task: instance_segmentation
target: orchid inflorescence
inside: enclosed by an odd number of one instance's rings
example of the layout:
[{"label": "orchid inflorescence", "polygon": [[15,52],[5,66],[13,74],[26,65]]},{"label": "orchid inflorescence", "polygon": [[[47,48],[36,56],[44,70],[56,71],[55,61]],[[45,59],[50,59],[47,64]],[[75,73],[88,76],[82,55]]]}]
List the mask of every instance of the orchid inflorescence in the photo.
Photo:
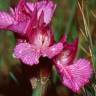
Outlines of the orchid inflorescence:
[{"label": "orchid inflorescence", "polygon": [[63,84],[75,92],[79,92],[82,87],[86,84],[88,83],[92,73],[92,69],[90,61],[87,60],[82,58],[77,60],[75,59],[77,51],[78,45],[78,39],[74,40],[74,42],[70,44],[67,41],[66,35],[65,34],[57,44],[54,39],[54,35],[52,31],[51,24],[52,17],[56,8],[56,4],[49,0],[45,0],[34,2],[36,3],[27,2],[24,0],[20,0],[19,3],[13,10],[11,7],[9,12],[0,11],[0,29],[4,29],[13,31],[14,33],[18,35],[17,41],[18,41],[16,46],[14,49],[14,53],[15,57],[21,61],[25,64],[32,66],[39,63],[39,58],[42,57],[47,57],[54,62],[54,66],[55,65],[58,72],[61,77],[61,80]]}]

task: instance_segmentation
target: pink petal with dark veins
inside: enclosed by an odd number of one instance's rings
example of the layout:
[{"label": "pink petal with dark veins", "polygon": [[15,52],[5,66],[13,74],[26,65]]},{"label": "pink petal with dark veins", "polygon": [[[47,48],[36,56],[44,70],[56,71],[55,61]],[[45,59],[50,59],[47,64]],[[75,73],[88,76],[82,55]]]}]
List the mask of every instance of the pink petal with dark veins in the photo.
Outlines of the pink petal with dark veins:
[{"label": "pink petal with dark veins", "polygon": [[83,88],[85,84],[87,84],[88,83],[92,73],[92,67],[89,61],[84,59],[80,59],[75,62],[75,63],[68,66],[63,67],[65,66],[61,66],[59,70],[58,71],[60,72],[62,80],[62,83],[69,88],[75,92],[79,92],[81,88]]},{"label": "pink petal with dark veins", "polygon": [[72,44],[68,44],[67,41],[66,43],[64,37],[62,40],[64,41],[63,46],[64,46],[63,50],[58,56],[54,58],[54,62],[57,64],[61,64],[65,66],[66,65],[72,64],[73,61],[76,55],[78,46],[78,39],[75,40]]},{"label": "pink petal with dark veins", "polygon": [[15,9],[15,10],[11,8],[10,7],[10,12],[9,13],[5,12],[0,12],[0,29],[5,29],[13,31],[17,33],[20,33],[20,35],[24,35],[26,33],[25,29],[26,31],[26,27],[29,21],[30,15],[29,17],[29,13],[28,13],[30,9],[28,9],[24,0],[20,0],[18,5]]},{"label": "pink petal with dark veins", "polygon": [[55,10],[56,6],[53,2],[49,1],[40,1],[42,2],[32,3],[27,3],[27,6],[31,9],[29,10],[34,11],[34,8],[37,7],[38,13],[38,20],[40,16],[43,10],[44,13],[44,23],[48,24],[49,23],[50,23],[52,17]]},{"label": "pink petal with dark veins", "polygon": [[[43,6],[40,6],[38,13],[38,19],[42,11],[44,12],[44,21],[46,24],[50,23],[51,20],[56,7],[55,3],[54,5],[53,2],[49,1],[48,2],[44,2],[43,4],[43,1],[41,5]],[[45,3],[45,4],[44,5],[44,3]],[[38,5],[39,5],[39,4],[38,3]]]},{"label": "pink petal with dark veins", "polygon": [[57,55],[61,52],[63,48],[63,44],[62,43],[59,43],[55,44],[53,46],[49,47],[44,50],[42,50],[42,55],[45,57],[46,56],[50,58],[52,58]]},{"label": "pink petal with dark veins", "polygon": [[15,24],[13,24],[7,27],[7,29],[14,32],[19,33],[19,35],[24,35],[26,32],[27,27],[26,29],[28,22],[24,21],[22,22],[18,22]]},{"label": "pink petal with dark veins", "polygon": [[48,47],[52,45],[54,41],[54,38],[53,33],[50,27],[49,26],[45,27],[46,26],[40,26],[40,28],[32,28],[32,24],[31,23],[32,23],[31,21],[28,27],[27,30],[26,38],[27,37],[29,42],[38,48],[42,48],[40,47],[44,48]]},{"label": "pink petal with dark veins", "polygon": [[29,16],[31,16],[30,13],[31,15],[30,10],[27,6],[25,0],[20,0],[19,3],[15,9],[15,10],[11,8],[10,9],[10,13],[14,19],[14,21],[12,25],[7,28],[8,29],[15,32],[20,33],[20,35],[24,35],[26,33],[26,29],[28,28],[26,28],[29,22],[31,17]]},{"label": "pink petal with dark veins", "polygon": [[9,14],[6,12],[0,12],[0,29],[7,29],[8,26],[12,25],[15,21],[13,17]]},{"label": "pink petal with dark veins", "polygon": [[19,21],[17,22],[21,21],[25,21],[29,19],[30,17],[31,12],[29,8],[27,6],[25,0],[20,0],[16,8],[15,9],[15,17],[16,21]]},{"label": "pink petal with dark veins", "polygon": [[15,57],[19,59],[24,63],[30,65],[38,64],[39,63],[40,51],[38,50],[33,46],[27,43],[21,43],[17,45],[14,50],[14,55],[17,56]]},{"label": "pink petal with dark veins", "polygon": [[35,3],[29,2],[26,3],[26,4],[33,13],[35,7]]}]

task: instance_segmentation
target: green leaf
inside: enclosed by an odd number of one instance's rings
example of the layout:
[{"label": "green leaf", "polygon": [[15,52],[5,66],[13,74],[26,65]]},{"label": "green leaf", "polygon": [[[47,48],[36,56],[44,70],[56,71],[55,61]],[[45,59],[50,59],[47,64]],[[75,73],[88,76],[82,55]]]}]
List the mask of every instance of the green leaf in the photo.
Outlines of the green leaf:
[{"label": "green leaf", "polygon": [[53,67],[52,74],[52,79],[54,84],[56,84],[58,80],[60,80],[59,74],[57,72],[55,67]]},{"label": "green leaf", "polygon": [[94,62],[93,61],[95,69],[96,69],[96,47],[94,47],[93,50],[93,60]]},{"label": "green leaf", "polygon": [[77,0],[71,0],[70,2],[72,5],[71,11],[72,10],[70,15],[68,21],[65,31],[67,35],[68,35],[71,30],[70,30],[73,23],[73,19],[76,11],[77,4]]},{"label": "green leaf", "polygon": [[[85,90],[87,96],[92,96],[96,96],[96,94],[94,88],[91,86],[87,86],[87,88]],[[89,95],[87,95],[87,94],[88,94]]]}]

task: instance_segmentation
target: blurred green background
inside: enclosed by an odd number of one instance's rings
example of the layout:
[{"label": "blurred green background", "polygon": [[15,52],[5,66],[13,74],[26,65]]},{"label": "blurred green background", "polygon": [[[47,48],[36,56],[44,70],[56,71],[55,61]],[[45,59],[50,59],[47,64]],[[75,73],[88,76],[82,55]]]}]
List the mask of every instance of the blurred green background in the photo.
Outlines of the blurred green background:
[{"label": "blurred green background", "polygon": [[[66,34],[68,38],[67,38],[69,42],[71,42],[76,38],[78,37],[79,39],[79,45],[77,57],[83,57],[89,59],[92,63],[94,69],[94,73],[90,84],[86,86],[85,87],[80,94],[76,94],[72,92],[63,86],[59,83],[58,78],[59,78],[55,70],[53,72],[53,81],[55,88],[56,94],[54,95],[49,94],[51,95],[49,96],[96,96],[96,81],[95,77],[96,61],[96,0],[55,0],[53,1],[57,4],[57,8],[54,15],[52,23],[52,27],[54,31],[55,39],[58,42],[64,33],[65,34]],[[15,96],[14,91],[19,90],[18,88],[20,87],[21,88],[18,84],[18,77],[21,81],[19,83],[23,81],[20,79],[25,79],[20,75],[24,73],[22,71],[20,62],[12,57],[13,47],[14,49],[16,41],[12,32],[8,31],[1,30],[0,33],[0,96],[12,96],[7,94],[10,94],[7,92],[13,88],[12,93],[13,91],[14,96]],[[0,0],[0,10],[4,10],[8,11],[11,5],[13,8],[17,3],[20,0]],[[20,90],[21,94],[23,94],[23,91],[27,88]],[[30,96],[28,95],[20,95],[20,94],[17,96]],[[15,85],[19,87],[14,87]],[[30,94],[29,90],[27,93],[29,92]],[[29,0],[31,1],[33,0]]]}]

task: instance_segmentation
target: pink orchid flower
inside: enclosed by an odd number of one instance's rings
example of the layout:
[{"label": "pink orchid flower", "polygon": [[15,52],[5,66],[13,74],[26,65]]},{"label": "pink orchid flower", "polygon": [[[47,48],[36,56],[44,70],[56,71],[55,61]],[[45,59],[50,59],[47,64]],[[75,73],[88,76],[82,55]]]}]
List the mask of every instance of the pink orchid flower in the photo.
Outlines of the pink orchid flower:
[{"label": "pink orchid flower", "polygon": [[23,63],[30,65],[37,64],[39,63],[39,59],[41,56],[44,57],[48,56],[46,57],[52,58],[59,53],[60,53],[63,47],[63,44],[61,42],[56,44],[54,44],[54,37],[50,26],[50,22],[53,15],[54,11],[56,7],[56,5],[52,2],[48,0],[46,0],[34,3],[26,3],[25,0],[20,0],[19,3],[15,9],[14,11],[11,7],[11,12],[10,14],[6,12],[0,12],[0,29],[5,29],[15,31],[19,36],[19,41],[14,50],[14,54],[16,58],[20,59]]},{"label": "pink orchid flower", "polygon": [[75,92],[79,92],[82,87],[84,87],[84,85],[88,83],[92,73],[92,69],[91,65],[89,61],[85,59],[74,60],[77,50],[78,42],[78,40],[76,39],[73,44],[68,44],[66,41],[66,36],[64,36],[61,41],[64,45],[63,51],[57,56],[54,58],[54,62],[58,71],[61,76],[62,80],[62,83],[73,91]]},{"label": "pink orchid flower", "polygon": [[5,29],[9,30],[14,31],[17,33],[20,33],[21,36],[22,34],[26,33],[27,29],[27,25],[29,24],[31,18],[32,18],[34,11],[36,11],[38,21],[40,17],[42,12],[43,12],[44,16],[44,22],[46,25],[50,23],[52,17],[56,7],[56,6],[57,5],[52,2],[48,0],[45,0],[33,3],[29,2],[25,2],[25,0],[20,0],[19,3],[15,8],[15,9],[10,8],[10,12],[9,13],[7,12],[1,11],[0,14],[0,29]]}]

